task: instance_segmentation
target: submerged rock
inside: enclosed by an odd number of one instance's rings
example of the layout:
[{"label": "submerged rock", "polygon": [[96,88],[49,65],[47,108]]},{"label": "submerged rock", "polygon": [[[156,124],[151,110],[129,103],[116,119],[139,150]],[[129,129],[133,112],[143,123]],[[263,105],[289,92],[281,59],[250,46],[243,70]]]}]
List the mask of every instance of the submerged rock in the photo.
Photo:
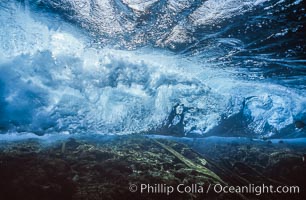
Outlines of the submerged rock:
[{"label": "submerged rock", "polygon": [[[13,199],[71,199],[75,200],[88,199],[92,200],[111,199],[190,199],[198,198],[213,199],[245,199],[245,197],[237,195],[211,192],[207,194],[199,193],[184,193],[174,192],[169,195],[151,192],[131,192],[129,188],[132,183],[139,187],[142,184],[149,184],[153,187],[157,184],[176,187],[180,184],[190,187],[195,185],[206,190],[209,184],[236,185],[245,185],[251,183],[258,183],[277,184],[284,183],[284,178],[291,184],[295,183],[301,187],[304,185],[305,167],[305,149],[294,149],[280,145],[269,145],[265,142],[260,145],[252,140],[252,145],[236,143],[233,147],[232,143],[221,143],[217,145],[208,142],[200,146],[202,150],[196,151],[185,144],[168,140],[157,140],[139,136],[116,136],[114,140],[97,141],[93,139],[70,139],[56,143],[46,146],[36,141],[27,140],[8,144],[1,147],[0,158],[0,198],[8,200]],[[63,142],[65,143],[65,151],[63,152]]]}]

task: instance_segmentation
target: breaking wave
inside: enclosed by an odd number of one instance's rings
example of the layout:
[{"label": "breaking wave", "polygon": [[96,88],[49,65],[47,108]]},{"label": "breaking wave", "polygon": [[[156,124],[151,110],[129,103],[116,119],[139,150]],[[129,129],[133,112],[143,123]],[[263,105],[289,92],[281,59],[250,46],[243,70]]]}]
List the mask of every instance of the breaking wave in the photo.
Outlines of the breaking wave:
[{"label": "breaking wave", "polygon": [[301,1],[237,0],[161,0],[33,0],[25,0],[13,1],[5,0],[0,3],[0,129],[3,134],[12,132],[40,134],[55,133],[77,134],[83,133],[120,134],[151,132],[162,126],[176,103],[194,108],[184,114],[184,135],[206,136],[211,135],[263,137],[288,137],[305,136],[306,105],[305,36],[305,9]]}]

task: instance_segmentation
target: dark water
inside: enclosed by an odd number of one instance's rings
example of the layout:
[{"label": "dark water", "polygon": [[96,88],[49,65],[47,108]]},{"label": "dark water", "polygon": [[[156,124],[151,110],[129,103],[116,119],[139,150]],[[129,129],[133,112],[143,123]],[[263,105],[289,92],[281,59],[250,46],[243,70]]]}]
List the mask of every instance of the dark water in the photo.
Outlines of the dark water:
[{"label": "dark water", "polygon": [[209,135],[267,137],[305,137],[306,104],[305,31],[306,12],[303,1],[275,0],[250,0],[246,1],[234,0],[203,1],[197,0],[138,0],[134,1],[128,0],[2,0],[0,7],[0,133],[70,134],[89,133],[116,134],[126,134],[152,131],[162,129],[175,104],[180,103],[189,109],[171,119],[171,125],[183,124],[183,135],[204,136]]}]

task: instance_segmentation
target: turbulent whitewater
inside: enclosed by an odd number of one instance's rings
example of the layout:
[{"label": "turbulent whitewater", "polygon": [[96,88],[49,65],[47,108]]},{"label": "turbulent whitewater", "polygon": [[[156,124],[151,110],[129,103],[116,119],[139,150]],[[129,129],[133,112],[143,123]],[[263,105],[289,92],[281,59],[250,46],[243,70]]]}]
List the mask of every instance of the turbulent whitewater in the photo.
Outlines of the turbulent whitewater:
[{"label": "turbulent whitewater", "polygon": [[55,134],[59,133],[72,134],[90,133],[113,134],[148,133],[162,126],[176,103],[194,108],[184,114],[185,135],[205,136],[210,135],[262,137],[290,137],[305,136],[306,110],[306,74],[305,31],[306,13],[303,1],[271,0],[109,0],[1,0],[0,8],[0,133],[16,133]]}]

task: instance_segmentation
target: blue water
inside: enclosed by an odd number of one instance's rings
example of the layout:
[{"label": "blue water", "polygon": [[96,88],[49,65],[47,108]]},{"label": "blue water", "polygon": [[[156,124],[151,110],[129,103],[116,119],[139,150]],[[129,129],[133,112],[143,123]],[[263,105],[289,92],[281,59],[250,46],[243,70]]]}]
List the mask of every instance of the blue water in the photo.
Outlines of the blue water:
[{"label": "blue water", "polygon": [[304,137],[306,133],[306,74],[305,31],[306,13],[303,1],[275,0],[209,0],[205,1],[195,0],[20,0],[1,0],[0,8],[0,132],[7,135],[14,134],[21,135],[34,134],[38,135],[103,134],[113,134],[148,133],[162,126],[176,103],[180,103],[191,109],[184,114],[184,135],[200,136],[253,137]]}]

